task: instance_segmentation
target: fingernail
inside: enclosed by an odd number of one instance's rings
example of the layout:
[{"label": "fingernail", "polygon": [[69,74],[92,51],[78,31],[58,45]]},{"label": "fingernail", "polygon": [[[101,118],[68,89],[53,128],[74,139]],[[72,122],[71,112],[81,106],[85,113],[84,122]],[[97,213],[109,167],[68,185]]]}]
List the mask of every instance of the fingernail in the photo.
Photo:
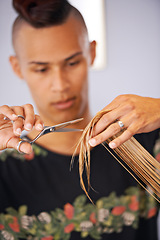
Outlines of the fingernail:
[{"label": "fingernail", "polygon": [[32,129],[32,125],[29,123],[25,125],[25,129],[27,130],[31,130]]},{"label": "fingernail", "polygon": [[20,128],[19,127],[16,131],[17,134],[20,135],[21,135],[22,132]]},{"label": "fingernail", "polygon": [[114,147],[115,149],[116,145],[114,142],[110,142],[112,143],[109,143],[109,147],[113,149]]},{"label": "fingernail", "polygon": [[89,143],[93,148],[96,144],[96,140],[93,138],[89,140]]},{"label": "fingernail", "polygon": [[42,130],[43,129],[43,125],[39,124],[35,127],[39,130]]}]

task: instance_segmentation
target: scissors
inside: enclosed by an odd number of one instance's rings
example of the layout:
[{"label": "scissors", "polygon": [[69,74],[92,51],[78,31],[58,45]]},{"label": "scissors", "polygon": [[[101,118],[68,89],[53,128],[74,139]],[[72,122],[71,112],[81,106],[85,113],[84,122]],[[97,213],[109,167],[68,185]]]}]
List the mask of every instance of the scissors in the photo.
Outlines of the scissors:
[{"label": "scissors", "polygon": [[22,153],[19,148],[20,148],[20,146],[23,142],[27,142],[31,144],[32,144],[38,139],[42,136],[52,132],[70,132],[79,131],[83,131],[83,129],[67,128],[66,127],[72,124],[73,124],[77,123],[83,120],[83,118],[79,118],[81,119],[77,119],[69,121],[62,123],[52,126],[44,126],[43,130],[31,141],[26,140],[22,139],[21,138],[18,144],[17,149],[19,153]]}]

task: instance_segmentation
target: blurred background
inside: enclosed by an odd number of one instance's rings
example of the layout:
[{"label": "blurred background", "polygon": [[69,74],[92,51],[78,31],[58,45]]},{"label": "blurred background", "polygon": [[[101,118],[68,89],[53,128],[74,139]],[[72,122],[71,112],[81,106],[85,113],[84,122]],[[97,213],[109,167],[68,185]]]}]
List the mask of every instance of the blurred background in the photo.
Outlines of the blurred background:
[{"label": "blurred background", "polygon": [[[160,97],[160,0],[74,0],[70,0],[71,3],[80,9],[86,20],[89,31],[90,40],[96,39],[98,43],[98,59],[94,68],[90,70],[89,91],[89,97],[91,109],[93,115],[100,110],[118,95],[129,93],[153,97]],[[27,87],[24,81],[18,79],[12,72],[8,59],[9,55],[13,53],[11,41],[11,30],[12,24],[16,16],[16,14],[12,8],[12,0],[0,0],[0,72],[1,76],[0,83],[0,105],[6,104],[11,105],[21,105],[25,103],[30,103],[34,104]]]},{"label": "blurred background", "polygon": [[[69,1],[81,10],[85,16],[88,24],[88,19],[91,19],[88,26],[92,26],[94,35],[90,34],[91,41],[95,35],[98,42],[98,48],[101,43],[99,38],[100,36],[103,42],[101,46],[102,58],[98,67],[94,67],[90,72],[90,79],[89,83],[90,87],[90,104],[93,115],[100,110],[119,94],[130,93],[153,97],[160,97],[160,0],[74,0]],[[12,0],[2,0],[0,3],[0,69],[1,76],[0,83],[0,105],[4,104],[13,105],[20,105],[26,103],[33,103],[27,87],[24,81],[18,79],[12,72],[8,59],[9,55],[13,53],[11,42],[11,27],[16,14],[12,8]],[[96,3],[99,3],[99,7],[97,7]]]}]

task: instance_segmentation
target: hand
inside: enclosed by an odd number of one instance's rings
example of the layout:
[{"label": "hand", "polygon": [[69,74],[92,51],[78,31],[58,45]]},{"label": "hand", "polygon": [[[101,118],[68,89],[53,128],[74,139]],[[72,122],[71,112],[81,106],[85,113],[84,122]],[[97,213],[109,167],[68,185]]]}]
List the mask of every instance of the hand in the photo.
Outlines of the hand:
[{"label": "hand", "polygon": [[133,95],[127,94],[129,95],[121,95],[115,98],[110,104],[106,106],[103,110],[111,110],[102,116],[95,126],[93,130],[93,138],[89,142],[91,146],[95,146],[103,142],[107,139],[121,131],[121,128],[117,122],[121,120],[124,125],[124,132],[118,137],[109,143],[110,148],[116,148],[129,139],[134,135],[138,133],[150,132],[160,127],[160,99],[157,99],[148,97],[144,97]]},{"label": "hand", "polygon": [[[0,107],[0,150],[3,150],[7,148],[13,148],[17,149],[18,144],[20,139],[20,136],[23,130],[30,131],[34,127],[38,130],[42,130],[43,128],[43,123],[38,115],[35,115],[34,110],[32,105],[28,104],[21,106],[16,106],[10,107],[6,105]],[[33,150],[30,144],[26,142],[27,143],[22,143],[19,150],[25,153],[29,153]],[[18,115],[24,116],[25,120],[21,117],[18,117]],[[6,121],[4,118],[5,116],[7,119]]]}]

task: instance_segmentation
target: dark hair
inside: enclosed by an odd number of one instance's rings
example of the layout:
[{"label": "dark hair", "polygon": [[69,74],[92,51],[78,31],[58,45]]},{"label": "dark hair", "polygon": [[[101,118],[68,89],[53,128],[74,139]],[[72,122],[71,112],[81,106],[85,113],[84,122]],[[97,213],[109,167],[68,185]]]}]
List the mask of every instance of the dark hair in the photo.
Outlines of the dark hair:
[{"label": "dark hair", "polygon": [[69,15],[73,7],[67,0],[13,0],[13,6],[19,15],[19,19],[23,19],[36,28],[46,27],[48,26],[61,24],[61,23],[65,22],[65,21]]}]

